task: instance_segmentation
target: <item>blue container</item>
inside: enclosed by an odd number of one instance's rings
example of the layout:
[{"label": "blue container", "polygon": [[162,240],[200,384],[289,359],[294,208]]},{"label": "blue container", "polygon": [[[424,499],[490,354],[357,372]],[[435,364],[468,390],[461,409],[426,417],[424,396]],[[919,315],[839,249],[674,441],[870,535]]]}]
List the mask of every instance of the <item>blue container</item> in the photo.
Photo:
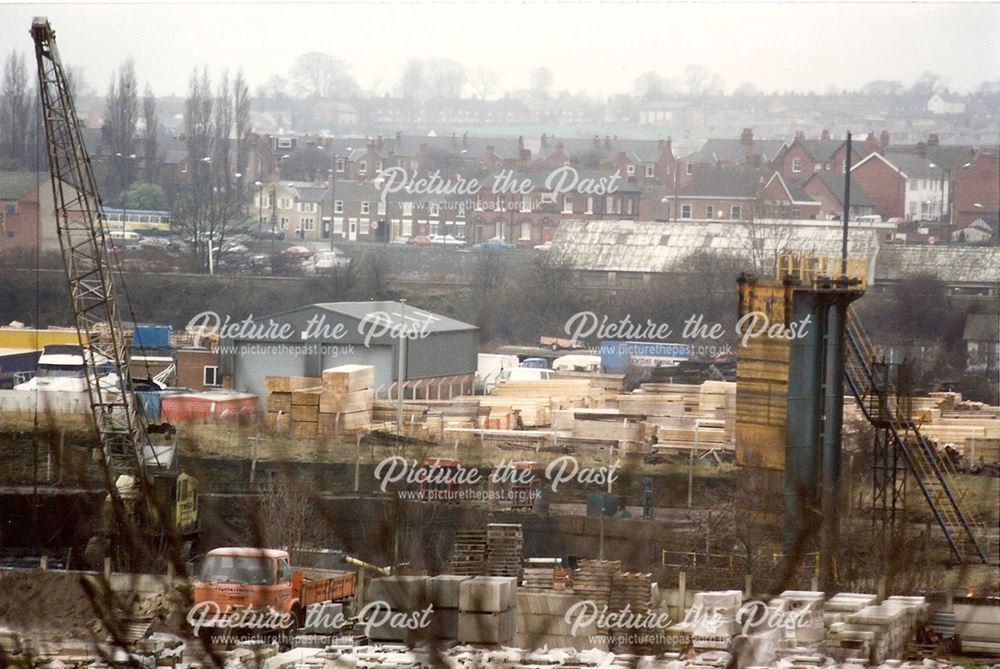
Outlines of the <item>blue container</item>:
[{"label": "blue container", "polygon": [[135,394],[139,402],[140,407],[149,421],[159,421],[161,409],[161,399],[162,393],[155,391],[137,391]]},{"label": "blue container", "polygon": [[170,326],[143,324],[137,324],[134,329],[133,334],[133,344],[135,347],[148,348],[166,348],[170,346],[170,336],[172,330]]},{"label": "blue container", "polygon": [[602,341],[600,348],[602,371],[606,373],[623,373],[631,366],[649,368],[675,364],[680,361],[687,360],[691,358],[691,348],[688,344],[645,342]]}]

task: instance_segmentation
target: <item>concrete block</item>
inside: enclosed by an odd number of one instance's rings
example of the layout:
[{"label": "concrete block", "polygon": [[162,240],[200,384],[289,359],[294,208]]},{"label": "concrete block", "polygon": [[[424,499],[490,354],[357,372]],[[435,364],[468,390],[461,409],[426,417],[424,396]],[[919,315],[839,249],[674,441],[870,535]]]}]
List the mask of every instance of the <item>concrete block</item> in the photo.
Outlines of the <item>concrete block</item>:
[{"label": "concrete block", "polygon": [[428,579],[426,576],[401,576],[389,576],[373,579],[368,583],[367,602],[384,601],[394,611],[405,612],[424,610],[427,604],[426,584]]},{"label": "concrete block", "polygon": [[464,612],[503,612],[515,608],[517,592],[516,579],[511,577],[488,577],[482,576],[469,579],[460,583],[460,610]]},{"label": "concrete block", "polygon": [[517,632],[517,616],[515,611],[508,610],[500,613],[480,613],[460,612],[458,620],[458,642],[463,643],[477,643],[494,644],[505,643],[511,640]]},{"label": "concrete block", "polygon": [[460,605],[460,589],[461,583],[473,577],[468,576],[454,575],[440,575],[427,579],[426,589],[428,602],[433,605],[435,609],[458,609]]}]

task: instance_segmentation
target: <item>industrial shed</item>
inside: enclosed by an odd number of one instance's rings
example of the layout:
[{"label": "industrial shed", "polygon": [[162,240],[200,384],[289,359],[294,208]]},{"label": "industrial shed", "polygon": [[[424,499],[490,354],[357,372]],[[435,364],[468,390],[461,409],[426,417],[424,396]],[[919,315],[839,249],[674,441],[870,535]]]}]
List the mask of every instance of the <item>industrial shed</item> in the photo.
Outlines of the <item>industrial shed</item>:
[{"label": "industrial shed", "polygon": [[477,362],[478,330],[475,326],[397,302],[360,302],[317,303],[287,312],[248,321],[235,331],[222,333],[220,362],[221,375],[231,381],[230,387],[237,391],[255,393],[263,403],[265,397],[264,378],[273,375],[319,377],[323,369],[345,364],[374,365],[376,395],[394,397],[401,332],[409,332],[405,347],[404,393],[406,397],[427,398],[446,398],[472,391]]},{"label": "industrial shed", "polygon": [[[772,256],[779,250],[790,253],[837,257],[841,254],[842,229],[837,224],[801,223],[743,223],[603,221],[564,221],[557,231],[552,252],[557,263],[582,275],[612,286],[626,286],[654,274],[671,272],[693,253],[704,251],[745,256],[752,245],[760,248],[759,257]],[[877,228],[850,228],[848,252],[851,257],[866,260],[868,268],[868,282],[872,280],[875,261],[879,249]]]}]

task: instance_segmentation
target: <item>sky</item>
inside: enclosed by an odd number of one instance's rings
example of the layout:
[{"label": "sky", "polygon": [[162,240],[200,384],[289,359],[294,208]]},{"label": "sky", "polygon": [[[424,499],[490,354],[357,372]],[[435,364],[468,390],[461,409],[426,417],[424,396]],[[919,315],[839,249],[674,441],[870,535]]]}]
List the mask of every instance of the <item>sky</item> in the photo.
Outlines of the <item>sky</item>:
[{"label": "sky", "polygon": [[404,62],[410,58],[453,58],[472,70],[481,66],[497,73],[499,91],[529,87],[531,69],[545,65],[554,73],[555,89],[601,96],[631,91],[635,77],[649,70],[682,80],[685,66],[693,63],[719,73],[728,91],[744,80],[765,91],[855,89],[876,78],[912,83],[925,69],[941,74],[953,90],[970,91],[982,81],[997,79],[1000,48],[1000,3],[914,2],[862,3],[810,2],[574,2],[570,0],[477,3],[473,2],[281,3],[2,4],[0,0],[0,56],[14,49],[30,54],[32,47],[28,31],[33,15],[47,15],[55,29],[63,63],[81,70],[88,85],[103,95],[113,70],[129,55],[134,56],[140,87],[148,81],[157,95],[185,94],[191,69],[204,63],[214,72],[242,67],[253,89],[274,74],[287,76],[297,54],[318,50],[346,59],[362,89],[392,92]]}]

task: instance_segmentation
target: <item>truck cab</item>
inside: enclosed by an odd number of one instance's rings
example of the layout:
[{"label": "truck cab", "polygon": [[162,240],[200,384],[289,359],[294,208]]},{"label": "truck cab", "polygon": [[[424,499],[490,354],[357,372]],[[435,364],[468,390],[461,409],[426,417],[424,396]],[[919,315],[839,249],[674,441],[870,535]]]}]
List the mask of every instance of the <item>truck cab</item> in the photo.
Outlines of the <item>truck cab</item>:
[{"label": "truck cab", "polygon": [[294,596],[293,575],[288,553],[283,550],[242,547],[226,547],[212,550],[205,556],[194,590],[194,603],[214,602],[223,613],[235,609],[273,609],[282,613],[291,613],[297,601]]}]

